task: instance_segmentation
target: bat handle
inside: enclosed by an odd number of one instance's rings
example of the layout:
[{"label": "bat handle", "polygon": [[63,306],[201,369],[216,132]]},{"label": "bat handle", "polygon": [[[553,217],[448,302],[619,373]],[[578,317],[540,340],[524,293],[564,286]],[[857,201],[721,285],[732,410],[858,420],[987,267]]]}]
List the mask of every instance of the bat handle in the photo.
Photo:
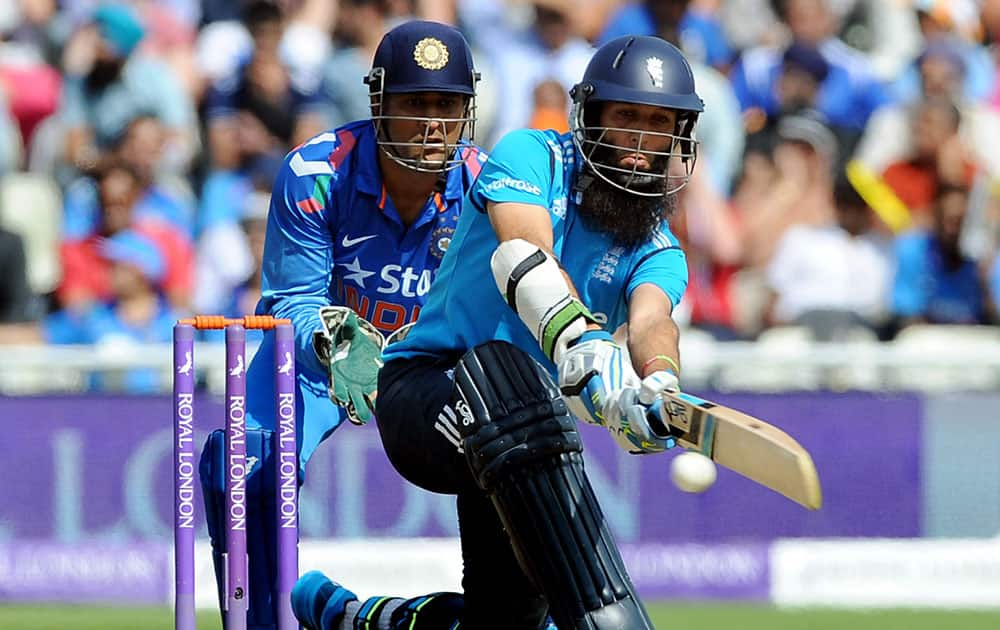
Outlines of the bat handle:
[{"label": "bat handle", "polygon": [[678,431],[663,421],[664,413],[663,409],[664,401],[659,396],[648,409],[646,415],[646,419],[650,428],[657,437],[664,439],[671,437],[676,437]]}]

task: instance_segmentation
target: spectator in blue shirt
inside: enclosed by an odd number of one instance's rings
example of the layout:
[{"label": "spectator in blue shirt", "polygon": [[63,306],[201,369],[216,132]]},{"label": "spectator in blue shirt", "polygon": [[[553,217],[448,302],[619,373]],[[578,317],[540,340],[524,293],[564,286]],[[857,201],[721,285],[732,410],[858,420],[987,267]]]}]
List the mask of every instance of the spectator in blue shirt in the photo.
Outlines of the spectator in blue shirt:
[{"label": "spectator in blue shirt", "polygon": [[962,253],[959,240],[969,201],[969,193],[966,188],[950,185],[939,187],[933,210],[933,225],[929,231],[916,231],[898,238],[895,247],[896,269],[892,298],[893,312],[901,326],[913,323],[981,324],[986,322],[986,304],[984,288],[976,262]]}]

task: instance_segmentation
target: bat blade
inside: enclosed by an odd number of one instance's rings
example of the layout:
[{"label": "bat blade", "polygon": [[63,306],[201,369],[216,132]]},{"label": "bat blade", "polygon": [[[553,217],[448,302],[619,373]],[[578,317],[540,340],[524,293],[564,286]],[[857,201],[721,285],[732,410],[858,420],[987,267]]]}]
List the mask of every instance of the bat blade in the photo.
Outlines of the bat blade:
[{"label": "bat blade", "polygon": [[700,452],[719,464],[760,484],[812,510],[820,509],[822,502],[822,494],[817,471],[810,455],[795,439],[776,427],[742,412],[684,393],[663,395],[663,417],[678,443],[686,448]]}]

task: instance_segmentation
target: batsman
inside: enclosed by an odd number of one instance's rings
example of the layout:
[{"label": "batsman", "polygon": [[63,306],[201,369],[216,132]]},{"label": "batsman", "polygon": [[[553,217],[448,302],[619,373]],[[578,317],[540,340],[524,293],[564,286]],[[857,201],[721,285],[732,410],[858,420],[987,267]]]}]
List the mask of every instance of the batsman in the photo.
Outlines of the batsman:
[{"label": "batsman", "polygon": [[[412,21],[397,26],[383,37],[366,80],[373,116],[318,135],[289,153],[274,183],[268,217],[262,274],[263,286],[257,314],[291,319],[295,328],[297,393],[296,398],[300,484],[314,450],[346,419],[361,425],[371,418],[384,337],[415,320],[454,233],[464,198],[487,156],[471,142],[475,125],[477,74],[467,42],[458,30],[436,22]],[[269,331],[248,369],[247,404],[249,607],[249,629],[276,628],[276,606],[272,592],[277,570],[272,442],[275,422],[273,366],[274,333]],[[222,592],[224,539],[224,431],[213,432],[204,449],[200,466],[217,580]]]},{"label": "batsman", "polygon": [[[672,447],[675,442],[656,415],[658,395],[679,389],[678,329],[670,315],[688,284],[686,259],[668,225],[680,189],[687,184],[696,161],[695,125],[704,105],[697,94],[689,64],[677,48],[659,38],[625,36],[597,49],[581,81],[572,90],[571,132],[523,130],[510,133],[498,143],[469,194],[454,237],[419,319],[402,339],[385,347],[376,406],[377,425],[390,461],[405,478],[426,490],[456,495],[464,568],[464,602],[448,625],[406,625],[423,629],[538,630],[549,615],[561,630],[637,630],[653,627],[630,579],[587,477],[576,419],[606,427],[615,441],[630,453],[655,453]],[[306,627],[326,630],[356,627],[358,607],[352,592],[314,572],[301,578],[293,594],[296,613]],[[611,334],[621,329],[627,336],[627,352]]]}]

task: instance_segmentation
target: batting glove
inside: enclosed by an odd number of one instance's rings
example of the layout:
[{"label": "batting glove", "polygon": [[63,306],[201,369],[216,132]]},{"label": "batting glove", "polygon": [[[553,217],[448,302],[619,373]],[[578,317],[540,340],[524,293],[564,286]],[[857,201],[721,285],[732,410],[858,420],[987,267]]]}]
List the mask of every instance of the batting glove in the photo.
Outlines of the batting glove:
[{"label": "batting glove", "polygon": [[385,341],[382,333],[366,320],[357,316],[350,308],[339,306],[326,306],[320,308],[319,312],[322,328],[314,333],[314,349],[321,362],[328,367],[329,375],[328,393],[332,401],[345,409],[348,418],[353,424],[362,425],[369,421],[375,406],[378,373],[382,365],[381,354]]},{"label": "batting glove", "polygon": [[640,382],[626,354],[609,333],[602,331],[586,331],[562,354],[558,365],[559,387],[566,399],[569,409],[576,417],[589,423],[604,426],[607,415],[615,406],[619,397],[626,388],[639,386]]},{"label": "batting glove", "polygon": [[644,454],[657,453],[673,448],[676,444],[661,416],[662,410],[662,393],[680,391],[677,376],[668,371],[658,371],[647,376],[638,387],[625,390],[618,398],[616,408],[609,413],[610,418],[607,427],[616,443],[627,452],[635,454]]}]

